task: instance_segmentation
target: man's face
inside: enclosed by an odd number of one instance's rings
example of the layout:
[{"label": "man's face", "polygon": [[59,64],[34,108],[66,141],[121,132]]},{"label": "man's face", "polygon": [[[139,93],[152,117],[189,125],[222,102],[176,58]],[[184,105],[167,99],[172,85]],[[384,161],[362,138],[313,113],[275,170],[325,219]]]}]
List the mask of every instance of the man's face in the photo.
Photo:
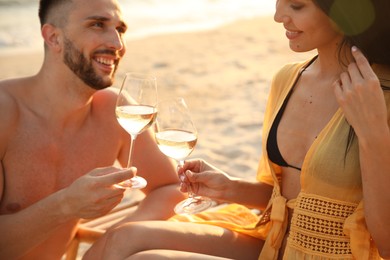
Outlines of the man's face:
[{"label": "man's face", "polygon": [[118,65],[125,52],[125,45],[123,37],[127,27],[122,19],[120,11],[116,3],[112,0],[94,0],[93,8],[85,1],[79,0],[75,0],[72,9],[69,13],[68,20],[64,29],[63,40],[63,59],[65,64],[87,85],[98,90],[113,85],[114,77]]},{"label": "man's face", "polygon": [[[111,73],[112,77],[111,76],[108,80],[104,77],[99,75],[98,71],[94,68],[92,60],[91,60],[84,56],[82,52],[77,49],[72,42],[72,41],[65,37],[64,40],[64,49],[63,60],[70,70],[74,72],[84,83],[93,88],[97,90],[103,89],[108,87],[113,84],[113,78],[115,74],[119,60],[116,61]],[[99,51],[107,53],[110,52],[110,55],[115,56],[115,52],[107,50],[105,51]]]}]

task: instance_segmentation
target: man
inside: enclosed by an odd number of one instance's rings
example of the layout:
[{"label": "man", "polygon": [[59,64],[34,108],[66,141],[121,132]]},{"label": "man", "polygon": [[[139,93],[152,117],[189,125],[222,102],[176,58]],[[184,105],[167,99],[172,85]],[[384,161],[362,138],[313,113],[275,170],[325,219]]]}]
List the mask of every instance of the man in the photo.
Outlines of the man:
[{"label": "man", "polygon": [[60,259],[75,233],[79,219],[103,216],[121,201],[124,190],[113,185],[132,177],[135,172],[149,181],[143,192],[147,195],[135,213],[127,218],[128,221],[169,218],[173,213],[172,206],[184,197],[178,190],[178,180],[173,163],[159,152],[150,132],[145,132],[138,137],[133,161],[137,169],[121,169],[112,167],[117,159],[124,166],[127,160],[130,138],[117,122],[115,116],[116,93],[106,88],[112,85],[116,69],[125,52],[123,35],[127,29],[116,0],[65,0],[59,1],[41,0],[39,13],[41,22],[41,31],[45,45],[45,55],[42,67],[37,75],[0,82],[0,231],[0,259]]}]

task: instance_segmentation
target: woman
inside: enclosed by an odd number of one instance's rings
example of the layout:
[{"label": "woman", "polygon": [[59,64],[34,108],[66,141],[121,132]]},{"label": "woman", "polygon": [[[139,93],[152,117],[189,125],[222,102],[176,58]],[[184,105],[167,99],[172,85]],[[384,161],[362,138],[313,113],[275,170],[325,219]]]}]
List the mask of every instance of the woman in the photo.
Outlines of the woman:
[{"label": "woman", "polygon": [[[206,212],[191,216],[176,216],[169,222],[150,222],[130,223],[110,232],[91,249],[85,258],[100,256],[106,259],[142,258],[149,259],[216,259],[220,257],[238,259],[330,259],[376,259],[390,257],[390,208],[387,204],[390,200],[390,109],[390,24],[386,18],[390,5],[389,0],[356,0],[352,1],[336,0],[277,0],[274,20],[284,25],[291,50],[298,52],[317,50],[318,55],[307,61],[285,65],[274,77],[265,115],[263,129],[263,150],[258,172],[258,182],[253,183],[233,178],[200,160],[187,161],[182,170],[196,193],[219,200],[236,203],[213,212]],[[260,219],[247,208],[263,209]]]}]

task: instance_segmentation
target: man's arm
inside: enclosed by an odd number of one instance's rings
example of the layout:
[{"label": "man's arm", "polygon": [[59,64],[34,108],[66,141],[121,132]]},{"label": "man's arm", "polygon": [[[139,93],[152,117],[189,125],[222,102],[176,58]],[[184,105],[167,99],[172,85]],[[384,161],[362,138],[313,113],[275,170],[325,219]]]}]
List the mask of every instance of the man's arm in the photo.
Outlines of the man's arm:
[{"label": "man's arm", "polygon": [[16,259],[24,255],[30,250],[53,235],[54,231],[61,225],[68,221],[77,221],[77,219],[70,216],[66,216],[59,208],[62,202],[59,195],[60,194],[54,194],[27,208],[22,210],[17,213],[11,214],[0,215],[0,228],[2,235],[0,238],[0,259]]},{"label": "man's arm", "polygon": [[51,196],[43,201],[31,206],[16,213],[7,212],[7,203],[5,195],[6,191],[13,187],[7,187],[5,173],[6,175],[6,165],[4,165],[4,159],[6,155],[6,150],[9,145],[9,139],[16,130],[19,114],[18,106],[16,101],[7,91],[8,82],[12,83],[16,81],[3,81],[0,85],[0,118],[3,118],[0,122],[0,228],[2,235],[0,237],[0,259],[15,259],[25,254],[28,250],[49,237],[57,226],[68,220],[64,216],[58,217],[60,201]]},{"label": "man's arm", "polygon": [[34,247],[52,236],[57,229],[66,224],[70,228],[76,224],[80,218],[92,218],[99,217],[107,213],[118,204],[119,204],[123,197],[123,189],[115,188],[114,184],[118,183],[127,179],[133,174],[132,169],[123,170],[113,167],[105,167],[96,169],[78,179],[68,187],[58,191],[14,214],[4,214],[0,215],[0,230],[6,236],[0,236],[0,259],[15,259],[25,254]]}]

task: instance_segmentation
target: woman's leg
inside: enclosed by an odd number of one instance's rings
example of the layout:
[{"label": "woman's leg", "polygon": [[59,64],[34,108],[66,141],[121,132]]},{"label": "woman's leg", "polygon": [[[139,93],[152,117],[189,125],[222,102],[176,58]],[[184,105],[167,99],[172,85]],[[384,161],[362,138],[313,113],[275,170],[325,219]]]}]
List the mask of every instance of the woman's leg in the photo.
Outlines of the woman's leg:
[{"label": "woman's leg", "polygon": [[227,258],[215,256],[201,254],[188,252],[179,251],[171,250],[147,250],[149,251],[144,251],[136,254],[126,259],[127,260],[151,260],[149,259],[158,260],[232,260],[231,258]]},{"label": "woman's leg", "polygon": [[249,236],[244,235],[216,226],[184,222],[156,221],[146,221],[144,222],[131,222],[109,231],[92,246],[86,254],[84,259],[101,259],[120,260],[125,259],[137,253],[150,250],[157,249],[173,250],[210,255],[236,259],[257,259],[263,245],[263,241]]}]

